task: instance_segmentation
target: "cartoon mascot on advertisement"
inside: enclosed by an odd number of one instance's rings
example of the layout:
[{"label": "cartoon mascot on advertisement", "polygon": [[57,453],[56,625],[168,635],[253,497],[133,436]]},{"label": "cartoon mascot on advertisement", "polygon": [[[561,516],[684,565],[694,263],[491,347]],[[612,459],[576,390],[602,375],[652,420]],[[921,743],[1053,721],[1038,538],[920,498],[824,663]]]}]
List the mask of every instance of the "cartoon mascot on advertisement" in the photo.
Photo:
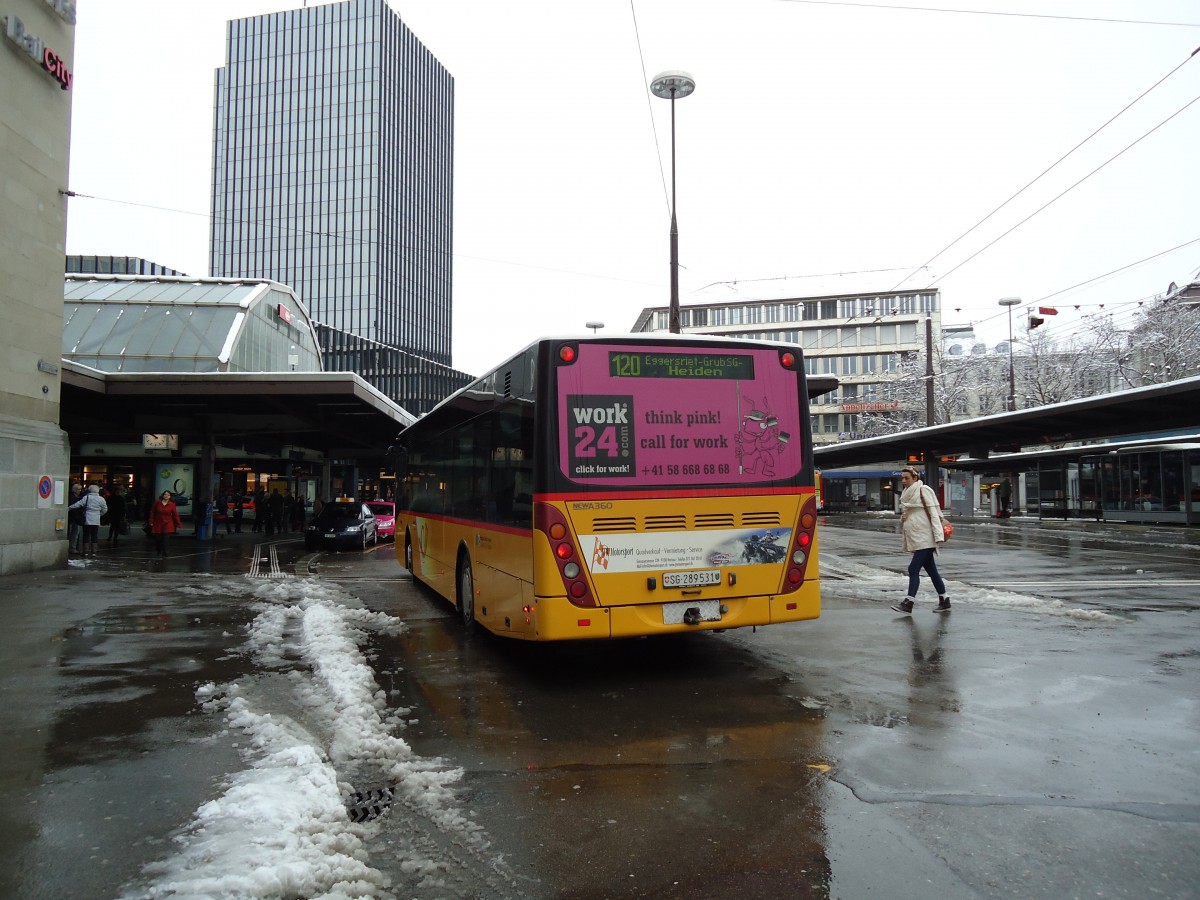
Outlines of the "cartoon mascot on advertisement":
[{"label": "cartoon mascot on advertisement", "polygon": [[763,398],[763,409],[756,408],[742,416],[741,431],[735,436],[736,450],[742,471],[747,474],[757,474],[769,477],[774,476],[775,456],[782,454],[790,436],[779,429],[777,418],[770,414],[770,406],[767,398]]}]

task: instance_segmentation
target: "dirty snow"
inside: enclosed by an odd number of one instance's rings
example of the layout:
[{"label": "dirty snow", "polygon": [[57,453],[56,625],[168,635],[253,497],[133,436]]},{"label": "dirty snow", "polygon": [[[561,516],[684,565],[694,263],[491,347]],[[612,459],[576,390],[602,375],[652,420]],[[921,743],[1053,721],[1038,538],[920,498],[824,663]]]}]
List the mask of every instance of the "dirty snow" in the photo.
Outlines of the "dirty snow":
[{"label": "dirty snow", "polygon": [[[389,708],[360,649],[369,632],[400,633],[404,624],[393,617],[363,609],[354,597],[318,581],[288,581],[262,583],[252,590],[256,612],[243,649],[258,664],[260,673],[234,684],[201,686],[196,696],[206,710],[225,719],[232,740],[242,754],[247,768],[227,776],[218,796],[201,806],[176,841],[175,853],[147,867],[143,882],[127,887],[125,897],[285,897],[338,898],[391,896],[391,880],[380,868],[409,873],[414,879],[406,888],[436,888],[448,864],[438,857],[438,847],[450,846],[501,872],[503,861],[487,859],[488,840],[460,809],[454,792],[463,772],[439,759],[421,758],[397,734],[407,710]],[[355,791],[378,786],[392,786],[396,795],[391,815],[417,819],[439,839],[423,843],[434,852],[389,847],[390,859],[373,861],[370,848],[389,818],[361,824],[350,823],[346,804]],[[247,593],[245,581],[220,585],[228,593]]]},{"label": "dirty snow", "polygon": [[[906,585],[906,575],[899,571],[853,561],[822,550],[820,558],[823,597],[879,603],[887,598],[890,603]],[[943,574],[954,606],[1002,609],[1070,618],[1077,621],[1115,624],[1128,622],[1126,618],[1096,609],[1074,607],[1060,600],[954,581]]]}]

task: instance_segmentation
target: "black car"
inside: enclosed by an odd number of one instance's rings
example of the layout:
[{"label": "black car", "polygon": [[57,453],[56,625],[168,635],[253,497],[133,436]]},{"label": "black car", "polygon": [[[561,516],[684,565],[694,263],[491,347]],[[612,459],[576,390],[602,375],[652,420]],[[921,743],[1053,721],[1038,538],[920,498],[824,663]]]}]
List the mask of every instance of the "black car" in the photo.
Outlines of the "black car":
[{"label": "black car", "polygon": [[367,505],[360,502],[327,503],[322,511],[309,522],[305,529],[305,547],[310,551],[330,548],[335,549],[356,549],[365,550],[369,544],[377,542],[377,525],[376,518]]}]

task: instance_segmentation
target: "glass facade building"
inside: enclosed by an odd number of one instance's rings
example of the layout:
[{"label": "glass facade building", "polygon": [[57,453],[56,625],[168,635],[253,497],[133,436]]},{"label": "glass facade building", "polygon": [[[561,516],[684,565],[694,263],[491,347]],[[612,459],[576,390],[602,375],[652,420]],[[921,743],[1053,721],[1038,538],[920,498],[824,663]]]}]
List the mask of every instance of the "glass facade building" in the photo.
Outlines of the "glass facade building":
[{"label": "glass facade building", "polygon": [[[214,276],[271,279],[291,286],[325,332],[326,369],[338,369],[355,355],[331,352],[353,338],[394,349],[395,366],[358,372],[386,394],[417,411],[415,378],[446,378],[442,396],[463,379],[451,369],[453,142],[454,85],[452,77],[382,0],[354,0],[229,21],[225,66],[216,71],[215,93],[210,270]],[[430,373],[410,373],[403,361],[411,356],[428,362]]]},{"label": "glass facade building", "polygon": [[142,275],[161,275],[186,277],[186,273],[137,257],[129,257],[98,255],[67,255],[66,260],[66,274],[119,274]]}]

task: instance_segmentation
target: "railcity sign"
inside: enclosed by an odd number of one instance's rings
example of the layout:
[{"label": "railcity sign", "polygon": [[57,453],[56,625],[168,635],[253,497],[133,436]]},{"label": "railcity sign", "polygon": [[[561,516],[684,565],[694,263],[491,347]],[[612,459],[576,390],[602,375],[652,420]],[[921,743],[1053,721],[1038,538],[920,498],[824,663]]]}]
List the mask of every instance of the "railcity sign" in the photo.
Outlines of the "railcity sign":
[{"label": "railcity sign", "polygon": [[58,81],[61,90],[69,90],[73,80],[73,75],[68,69],[64,60],[39,37],[27,31],[23,21],[14,14],[4,17],[3,23],[5,36]]}]

